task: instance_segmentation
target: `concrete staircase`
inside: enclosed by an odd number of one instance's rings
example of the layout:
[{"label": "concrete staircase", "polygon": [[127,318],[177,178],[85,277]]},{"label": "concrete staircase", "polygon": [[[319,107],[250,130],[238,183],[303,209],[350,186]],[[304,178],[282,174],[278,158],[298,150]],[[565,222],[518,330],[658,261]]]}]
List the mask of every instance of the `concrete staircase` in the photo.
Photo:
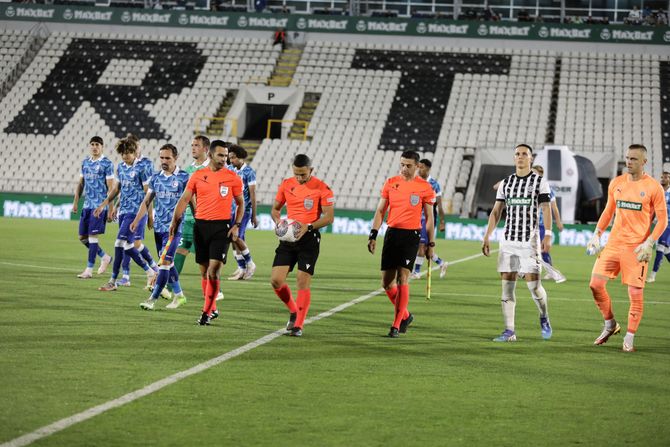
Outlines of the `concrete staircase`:
[{"label": "concrete staircase", "polygon": [[[320,93],[305,93],[303,103],[295,119],[307,122],[305,123],[294,123],[289,133],[289,138],[295,140],[303,140],[306,130],[310,123],[320,99]],[[311,137],[306,138],[311,140]]]},{"label": "concrete staircase", "polygon": [[283,50],[278,59],[274,70],[271,77],[268,82],[268,85],[284,87],[290,86],[293,76],[300,61],[303,52],[302,48],[294,47],[288,48]]},{"label": "concrete staircase", "polygon": [[225,122],[224,119],[227,115],[227,114],[235,100],[238,90],[229,90],[221,103],[214,116],[215,120],[212,120],[210,124],[207,127],[205,133],[209,136],[220,136],[223,134]]}]

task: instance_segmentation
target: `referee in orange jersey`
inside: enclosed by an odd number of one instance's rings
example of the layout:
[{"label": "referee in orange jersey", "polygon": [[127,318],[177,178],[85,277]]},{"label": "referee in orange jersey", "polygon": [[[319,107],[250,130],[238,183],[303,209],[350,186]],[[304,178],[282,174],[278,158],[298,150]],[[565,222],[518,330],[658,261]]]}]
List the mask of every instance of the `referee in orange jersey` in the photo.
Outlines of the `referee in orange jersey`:
[{"label": "referee in orange jersey", "polygon": [[[211,320],[219,316],[216,306],[216,297],[220,289],[220,270],[225,263],[230,242],[237,239],[239,227],[244,211],[242,182],[240,177],[226,168],[228,153],[228,143],[219,140],[211,141],[209,152],[210,162],[208,166],[193,173],[188,182],[185,190],[176,206],[170,228],[170,237],[174,235],[186,209],[195,194],[197,201],[195,216],[194,237],[196,260],[200,267],[201,275],[201,284],[205,300],[198,324],[209,325]],[[231,224],[231,216],[233,199],[237,206],[234,223]]]},{"label": "referee in orange jersey", "polygon": [[434,229],[433,206],[435,202],[435,194],[429,182],[415,175],[420,157],[415,151],[404,151],[400,159],[400,174],[387,180],[382,189],[381,198],[375,213],[368,243],[368,250],[374,254],[376,246],[376,238],[386,212],[388,209],[387,229],[384,239],[381,262],[382,278],[382,285],[388,297],[395,307],[395,318],[387,336],[394,338],[405,332],[413,320],[413,316],[407,309],[409,298],[409,278],[420,242],[422,212],[426,217],[426,229],[428,236],[428,242],[426,248],[426,255],[430,260],[435,245],[434,238]]},{"label": "referee in orange jersey", "polygon": [[[290,313],[290,317],[286,327],[290,336],[302,336],[304,322],[307,315],[311,300],[310,284],[319,254],[320,244],[320,236],[319,229],[332,223],[334,219],[334,194],[327,184],[312,175],[313,168],[310,158],[303,154],[297,154],[292,163],[293,177],[284,179],[278,189],[271,212],[272,218],[276,226],[281,221],[281,209],[286,205],[288,218],[300,223],[300,230],[296,242],[280,241],[275,253],[271,275],[271,284],[277,296],[284,302]],[[287,275],[297,263],[298,269],[297,278],[298,294],[296,303],[286,282]]]},{"label": "referee in orange jersey", "polygon": [[[663,233],[667,225],[667,210],[663,188],[658,181],[644,172],[644,167],[647,161],[647,148],[640,144],[634,144],[628,147],[625,157],[627,172],[613,179],[608,188],[608,198],[605,209],[600,217],[592,238],[587,246],[587,253],[599,254],[592,271],[590,286],[595,302],[605,320],[602,332],[594,341],[595,346],[606,343],[611,336],[620,332],[621,328],[615,319],[612,311],[611,300],[606,288],[607,280],[616,278],[621,273],[623,283],[627,285],[630,303],[627,330],[622,346],[624,352],[634,352],[634,337],[643,314],[643,292],[654,245]],[[608,227],[614,215],[614,222],[605,248],[600,253],[600,236]],[[657,220],[656,227],[651,231],[654,214]]]}]

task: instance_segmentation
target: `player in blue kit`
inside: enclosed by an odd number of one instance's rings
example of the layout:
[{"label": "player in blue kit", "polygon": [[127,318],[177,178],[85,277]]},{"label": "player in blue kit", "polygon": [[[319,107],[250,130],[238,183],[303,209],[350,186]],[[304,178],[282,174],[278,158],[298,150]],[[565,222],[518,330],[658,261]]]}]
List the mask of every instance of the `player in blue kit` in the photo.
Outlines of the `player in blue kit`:
[{"label": "player in blue kit", "polygon": [[100,136],[93,136],[89,142],[91,155],[83,161],[80,174],[80,180],[75,191],[72,212],[77,213],[79,200],[83,192],[85,198],[79,225],[79,240],[88,250],[88,260],[86,269],[77,276],[82,279],[88,279],[92,277],[92,270],[97,256],[101,257],[101,262],[97,274],[103,274],[112,259],[99,245],[99,235],[104,234],[109,211],[106,209],[97,217],[93,215],[94,210],[101,204],[114,185],[113,162],[103,155],[104,142]]},{"label": "player in blue kit", "polygon": [[116,196],[120,193],[118,212],[119,230],[115,244],[115,252],[112,275],[108,283],[100,287],[100,291],[113,291],[117,289],[117,279],[119,274],[124,253],[130,256],[146,273],[148,282],[152,282],[156,274],[145,261],[134,246],[135,232],[130,230],[130,225],[133,221],[141,204],[148,185],[149,178],[135,163],[137,146],[135,141],[127,138],[119,140],[116,146],[116,150],[121,156],[123,161],[117,166],[117,182],[105,199],[94,212],[94,216],[99,217]]},{"label": "player in blue kit", "polygon": [[161,256],[158,276],[151,295],[148,299],[140,304],[141,309],[153,310],[155,304],[165,287],[169,282],[174,293],[173,301],[166,307],[170,309],[175,309],[187,302],[180,285],[178,273],[174,266],[174,257],[181,238],[182,221],[178,227],[168,247],[170,225],[176,205],[184,191],[190,175],[185,171],[179,169],[176,164],[178,153],[177,148],[171,144],[166,144],[160,148],[159,153],[162,171],[152,176],[144,199],[130,227],[131,231],[136,231],[146,215],[154,199],[155,218],[153,227],[157,251],[159,255],[165,250],[165,254]]},{"label": "player in blue kit", "polygon": [[[156,272],[158,268],[148,249],[143,242],[145,238],[145,227],[153,228],[153,214],[148,212],[144,219],[135,232],[135,236],[134,245],[142,257],[150,266]],[[138,169],[144,172],[145,176],[150,179],[155,174],[154,170],[153,163],[149,158],[142,155],[139,138],[130,132],[125,138],[135,141],[137,147],[135,163],[137,164]],[[130,286],[130,263],[131,257],[124,255],[122,266],[123,275],[116,285],[123,286]],[[151,284],[147,283],[147,289],[151,289]]]},{"label": "player in blue kit", "polygon": [[[256,172],[244,162],[248,155],[246,150],[241,146],[233,144],[229,148],[229,168],[241,178],[243,183],[243,195],[245,208],[243,217],[239,227],[239,235],[237,240],[232,242],[238,267],[238,269],[227,279],[232,280],[247,280],[251,278],[255,272],[256,266],[252,259],[248,246],[246,245],[245,236],[247,226],[250,221],[255,229],[258,225],[258,221],[256,213]],[[233,203],[233,216],[235,212],[235,203]]]},{"label": "player in blue kit", "polygon": [[[433,206],[434,222],[438,222],[439,215],[439,231],[445,231],[445,215],[441,199],[441,188],[438,182],[430,176],[430,171],[432,167],[432,162],[426,158],[419,161],[417,168],[417,175],[428,182],[435,193],[435,203]],[[420,273],[422,265],[425,259],[426,244],[430,239],[428,236],[426,228],[426,216],[422,213],[421,220],[421,231],[419,249],[416,257],[413,271],[409,278],[416,279],[420,278]],[[443,278],[446,274],[448,263],[444,261],[434,251],[431,260],[437,264],[440,268],[440,278]]]},{"label": "player in blue kit", "polygon": [[[649,273],[646,282],[651,283],[655,282],[655,278],[664,257],[670,261],[670,216],[669,219],[669,224],[665,231],[662,234],[656,245],[656,254],[652,270]],[[667,207],[670,211],[670,172],[664,171],[661,176],[660,183],[664,191],[664,194]]]}]

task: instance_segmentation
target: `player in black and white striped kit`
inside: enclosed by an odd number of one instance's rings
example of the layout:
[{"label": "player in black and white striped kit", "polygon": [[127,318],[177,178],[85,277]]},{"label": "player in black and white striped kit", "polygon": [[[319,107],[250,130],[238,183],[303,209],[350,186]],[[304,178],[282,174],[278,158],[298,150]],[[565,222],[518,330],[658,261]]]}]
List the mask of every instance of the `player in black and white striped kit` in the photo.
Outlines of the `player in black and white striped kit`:
[{"label": "player in black and white striped kit", "polygon": [[[540,249],[548,250],[551,243],[552,225],[550,205],[550,190],[547,181],[541,176],[531,170],[531,165],[533,156],[531,146],[524,144],[516,146],[514,155],[516,172],[502,181],[497,191],[496,202],[490,215],[487,229],[483,240],[482,251],[486,257],[490,254],[490,238],[501,217],[504,206],[508,210],[504,228],[500,237],[500,247],[497,269],[502,279],[502,309],[505,325],[505,331],[493,341],[516,341],[514,318],[516,300],[515,291],[518,274],[522,274],[526,279],[528,288],[538,308],[540,315],[541,334],[544,339],[549,339],[552,334],[547,308],[547,294],[540,281],[541,263]],[[543,213],[545,232],[545,238],[540,242],[539,237],[539,211]]]}]

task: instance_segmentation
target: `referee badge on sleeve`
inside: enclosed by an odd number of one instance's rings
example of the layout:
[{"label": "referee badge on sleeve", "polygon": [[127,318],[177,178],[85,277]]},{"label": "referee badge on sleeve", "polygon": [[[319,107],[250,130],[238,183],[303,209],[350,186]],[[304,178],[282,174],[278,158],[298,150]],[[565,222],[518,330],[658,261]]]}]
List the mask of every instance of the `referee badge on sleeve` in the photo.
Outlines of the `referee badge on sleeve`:
[{"label": "referee badge on sleeve", "polygon": [[304,201],[304,207],[306,210],[310,210],[313,208],[314,204],[314,200],[310,198],[305,198]]},{"label": "referee badge on sleeve", "polygon": [[419,204],[420,203],[420,199],[419,195],[413,194],[411,194],[410,197],[410,202],[411,206],[415,206]]},{"label": "referee badge on sleeve", "polygon": [[223,184],[220,184],[219,186],[219,190],[221,197],[226,197],[228,194],[229,188]]}]

